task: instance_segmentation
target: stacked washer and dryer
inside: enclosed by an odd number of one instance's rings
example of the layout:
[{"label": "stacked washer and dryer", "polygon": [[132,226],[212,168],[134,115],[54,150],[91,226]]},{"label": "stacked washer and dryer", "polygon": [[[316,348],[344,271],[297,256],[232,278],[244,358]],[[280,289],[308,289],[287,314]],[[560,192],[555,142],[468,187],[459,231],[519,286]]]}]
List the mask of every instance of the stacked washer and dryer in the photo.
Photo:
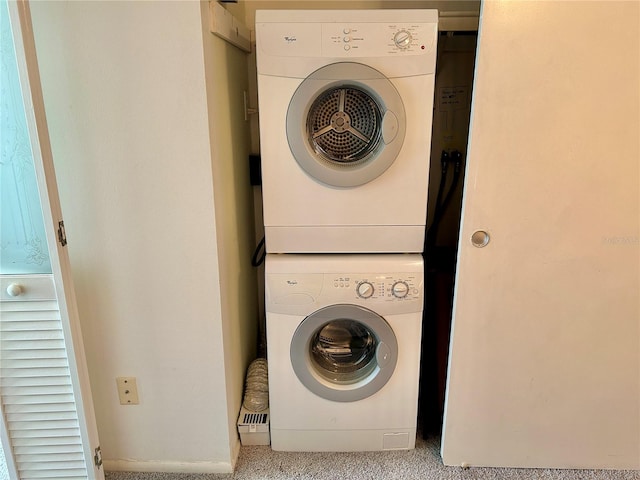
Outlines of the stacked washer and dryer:
[{"label": "stacked washer and dryer", "polygon": [[352,10],[328,11],[260,10],[256,12],[256,38],[265,239],[265,295],[272,449],[290,451],[352,451],[409,449],[415,447],[423,302],[423,249],[426,218],[438,18],[436,10]]}]

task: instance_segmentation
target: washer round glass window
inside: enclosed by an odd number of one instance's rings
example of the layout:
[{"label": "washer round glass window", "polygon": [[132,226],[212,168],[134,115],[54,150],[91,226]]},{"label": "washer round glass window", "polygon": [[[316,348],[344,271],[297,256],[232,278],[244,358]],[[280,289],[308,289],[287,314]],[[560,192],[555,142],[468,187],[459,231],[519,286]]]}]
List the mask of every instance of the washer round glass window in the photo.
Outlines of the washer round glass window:
[{"label": "washer round glass window", "polygon": [[329,89],[317,97],[311,106],[307,118],[307,140],[314,151],[328,160],[342,164],[347,163],[351,164],[365,159],[378,147],[381,138],[382,108],[374,98],[363,90],[355,86],[345,85]]},{"label": "washer round glass window", "polygon": [[354,383],[368,377],[376,366],[375,356],[378,340],[373,332],[360,322],[348,319],[337,319],[322,326],[313,336],[309,344],[309,353],[312,364],[318,374],[332,382],[348,384]]},{"label": "washer round glass window", "polygon": [[297,377],[306,388],[320,397],[339,402],[350,402],[367,398],[383,388],[392,376],[396,366],[398,351],[397,339],[391,327],[386,320],[374,312],[362,306],[347,304],[337,304],[328,306],[316,311],[305,318],[298,326],[291,339],[290,353],[291,365]]}]

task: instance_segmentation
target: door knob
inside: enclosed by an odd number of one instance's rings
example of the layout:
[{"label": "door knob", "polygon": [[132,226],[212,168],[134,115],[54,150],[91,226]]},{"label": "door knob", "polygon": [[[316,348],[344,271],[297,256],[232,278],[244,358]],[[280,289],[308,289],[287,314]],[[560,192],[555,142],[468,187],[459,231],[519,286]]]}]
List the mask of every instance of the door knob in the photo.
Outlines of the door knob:
[{"label": "door knob", "polygon": [[490,240],[490,236],[487,232],[482,230],[478,230],[473,233],[471,237],[471,242],[475,247],[480,248],[484,247],[488,244]]},{"label": "door knob", "polygon": [[8,286],[6,290],[8,295],[12,297],[15,297],[20,295],[24,292],[24,288],[21,284],[13,283]]}]

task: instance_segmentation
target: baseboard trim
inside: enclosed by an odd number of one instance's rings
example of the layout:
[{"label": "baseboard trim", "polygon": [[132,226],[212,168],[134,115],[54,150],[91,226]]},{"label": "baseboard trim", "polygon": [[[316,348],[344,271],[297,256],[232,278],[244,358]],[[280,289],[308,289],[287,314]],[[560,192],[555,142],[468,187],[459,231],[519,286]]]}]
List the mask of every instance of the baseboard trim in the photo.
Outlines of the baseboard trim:
[{"label": "baseboard trim", "polygon": [[240,454],[241,444],[240,440],[237,436],[235,439],[235,443],[231,447],[231,465],[232,471],[235,471],[235,468]]},{"label": "baseboard trim", "polygon": [[[125,472],[158,473],[200,473],[227,474],[233,472],[233,467],[231,463],[225,462],[175,462],[153,461],[119,460],[104,460],[103,464],[105,472]],[[234,459],[234,464],[237,459],[237,454]]]}]

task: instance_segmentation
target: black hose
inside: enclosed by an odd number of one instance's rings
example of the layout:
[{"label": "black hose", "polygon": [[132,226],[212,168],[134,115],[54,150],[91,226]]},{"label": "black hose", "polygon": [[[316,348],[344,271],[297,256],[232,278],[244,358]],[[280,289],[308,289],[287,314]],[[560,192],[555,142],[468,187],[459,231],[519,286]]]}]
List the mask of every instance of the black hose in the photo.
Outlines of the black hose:
[{"label": "black hose", "polygon": [[[454,195],[461,176],[462,168],[462,155],[459,151],[455,151],[450,155],[443,150],[441,158],[442,166],[442,171],[440,183],[437,195],[433,221],[427,232],[425,240],[425,251],[430,250],[435,246],[438,230],[443,217]],[[455,166],[453,180],[443,200],[442,196],[445,188],[447,172],[447,163],[453,161]]]},{"label": "black hose", "polygon": [[265,241],[265,236],[263,236],[256,248],[253,254],[251,263],[253,267],[258,267],[264,262],[266,254]]},{"label": "black hose", "polygon": [[437,232],[439,224],[442,197],[445,187],[448,168],[449,157],[449,153],[443,150],[441,156],[441,176],[434,208],[434,219],[426,234],[425,243],[425,251],[433,246]]},{"label": "black hose", "polygon": [[461,176],[461,158],[462,156],[460,152],[454,151],[452,155],[455,167],[454,168],[454,176],[450,187],[441,206],[441,217],[447,209],[452,199],[455,192]]}]

